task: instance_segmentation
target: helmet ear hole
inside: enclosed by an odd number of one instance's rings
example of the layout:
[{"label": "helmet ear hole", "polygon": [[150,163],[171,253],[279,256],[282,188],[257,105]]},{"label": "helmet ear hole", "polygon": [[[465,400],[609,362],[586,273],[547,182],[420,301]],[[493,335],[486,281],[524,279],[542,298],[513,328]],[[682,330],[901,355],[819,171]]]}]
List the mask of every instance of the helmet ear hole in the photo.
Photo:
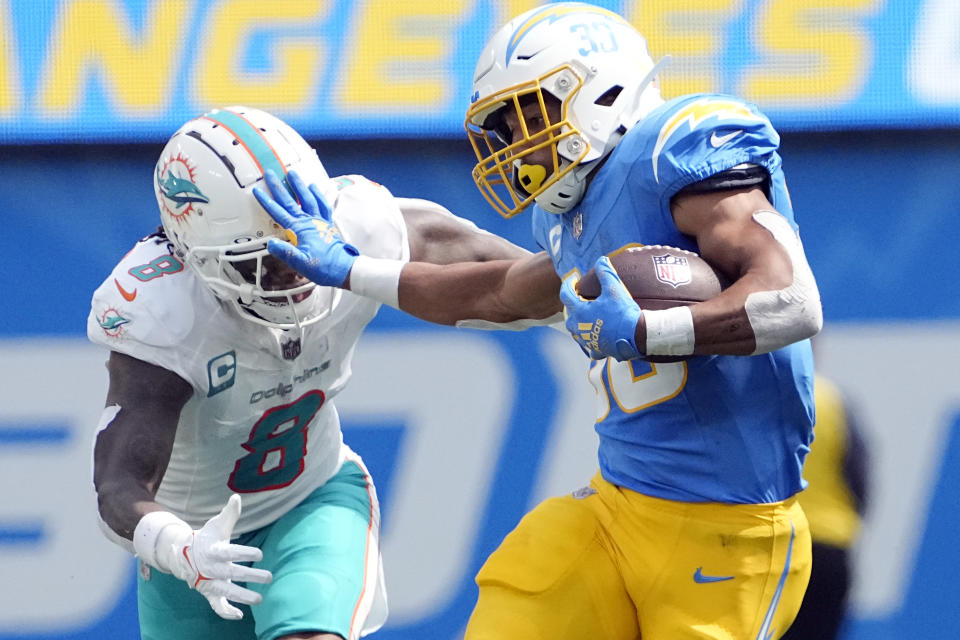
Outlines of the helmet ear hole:
[{"label": "helmet ear hole", "polygon": [[611,106],[616,100],[623,90],[623,86],[617,85],[611,87],[596,99],[594,102],[597,106]]}]

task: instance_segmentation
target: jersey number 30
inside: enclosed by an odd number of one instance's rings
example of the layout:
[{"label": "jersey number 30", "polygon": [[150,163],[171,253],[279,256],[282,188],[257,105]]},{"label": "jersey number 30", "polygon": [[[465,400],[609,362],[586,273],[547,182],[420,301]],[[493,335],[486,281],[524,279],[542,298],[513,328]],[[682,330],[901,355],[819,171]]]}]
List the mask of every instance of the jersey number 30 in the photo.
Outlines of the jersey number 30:
[{"label": "jersey number 30", "polygon": [[624,413],[633,413],[675,397],[684,388],[687,378],[687,366],[685,362],[663,363],[656,364],[638,360],[619,362],[609,358],[593,365],[590,371],[589,378],[598,394],[597,422],[604,420],[610,411],[610,397]]},{"label": "jersey number 30", "polygon": [[281,488],[290,484],[301,474],[304,468],[304,458],[307,452],[307,427],[326,399],[322,391],[313,390],[288,404],[274,407],[266,411],[252,428],[248,439],[242,446],[249,453],[238,460],[227,484],[236,493],[250,493]]}]

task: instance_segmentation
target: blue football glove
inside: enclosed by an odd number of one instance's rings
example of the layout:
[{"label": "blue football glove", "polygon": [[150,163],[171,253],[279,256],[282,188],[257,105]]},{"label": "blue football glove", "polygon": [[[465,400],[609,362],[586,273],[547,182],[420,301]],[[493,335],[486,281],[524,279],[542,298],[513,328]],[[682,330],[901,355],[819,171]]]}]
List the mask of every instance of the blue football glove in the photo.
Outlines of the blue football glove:
[{"label": "blue football glove", "polygon": [[341,287],[346,281],[359,252],[355,247],[343,241],[332,221],[332,210],[316,185],[307,186],[295,171],[290,171],[287,177],[298,200],[298,204],[274,172],[268,169],[265,179],[273,198],[258,187],[253,188],[254,196],[277,223],[295,233],[295,245],[272,237],[268,242],[269,253],[285,262],[301,274],[319,285]]},{"label": "blue football glove", "polygon": [[612,357],[619,361],[627,360],[643,356],[636,345],[635,333],[641,310],[624,285],[607,257],[603,255],[595,265],[601,287],[601,295],[593,300],[587,300],[579,296],[576,291],[577,277],[569,277],[563,282],[560,293],[561,300],[565,306],[566,328],[589,357],[596,359]]}]

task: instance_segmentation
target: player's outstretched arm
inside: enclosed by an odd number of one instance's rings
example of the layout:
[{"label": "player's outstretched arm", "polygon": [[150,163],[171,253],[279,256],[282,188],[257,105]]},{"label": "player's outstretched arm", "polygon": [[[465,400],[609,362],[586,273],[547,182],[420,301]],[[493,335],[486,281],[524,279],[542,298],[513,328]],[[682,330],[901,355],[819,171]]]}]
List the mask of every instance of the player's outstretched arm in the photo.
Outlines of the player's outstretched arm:
[{"label": "player's outstretched arm", "polygon": [[494,260],[512,260],[530,256],[531,252],[499,236],[483,230],[471,221],[456,215],[437,203],[423,199],[394,197],[395,201],[399,206],[407,232],[411,262],[424,262],[441,265],[462,262],[484,262]]},{"label": "player's outstretched arm", "polygon": [[260,599],[259,594],[235,585],[232,581],[270,582],[270,572],[234,564],[261,559],[260,549],[228,544],[240,511],[240,496],[234,496],[221,513],[197,531],[155,502],[154,498],[169,461],[181,410],[193,393],[190,385],[173,372],[114,351],[108,363],[110,385],[94,448],[94,480],[101,518],[114,542],[130,541],[124,547],[135,551],[144,562],[162,571],[174,574],[204,595],[218,614],[231,620],[243,615],[226,600],[255,605]]},{"label": "player's outstretched arm", "polygon": [[421,262],[408,263],[403,267],[398,287],[400,308],[406,312],[431,322],[452,325],[466,321],[482,321],[499,325],[525,320],[552,320],[562,309],[559,297],[560,280],[555,271],[550,258],[544,251],[517,259],[437,265]]},{"label": "player's outstretched arm", "polygon": [[355,248],[344,242],[331,223],[332,213],[315,186],[306,186],[296,173],[290,172],[290,183],[301,204],[292,199],[275,175],[267,174],[267,184],[273,197],[257,187],[253,193],[276,222],[296,233],[296,244],[271,239],[269,251],[318,284],[341,287],[374,299],[431,322],[452,325],[465,320],[478,320],[501,324],[523,319],[548,319],[561,310],[558,294],[560,282],[546,253],[532,254],[447,213],[445,221],[437,217],[438,212],[403,210],[410,237],[412,257],[430,262],[407,262],[358,256]]}]

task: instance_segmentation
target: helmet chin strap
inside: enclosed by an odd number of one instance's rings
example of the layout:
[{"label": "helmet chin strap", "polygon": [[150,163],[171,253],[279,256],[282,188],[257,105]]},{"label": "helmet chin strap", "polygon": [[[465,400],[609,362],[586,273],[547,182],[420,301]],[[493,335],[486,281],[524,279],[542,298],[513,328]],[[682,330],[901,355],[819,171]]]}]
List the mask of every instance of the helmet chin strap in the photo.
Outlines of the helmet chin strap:
[{"label": "helmet chin strap", "polygon": [[[294,302],[291,295],[285,295],[287,303],[273,303],[276,308],[261,297],[255,297],[251,302],[245,302],[238,298],[234,299],[236,308],[250,320],[260,324],[288,331],[298,329],[302,331],[304,327],[326,318],[341,301],[343,291],[338,288],[316,286],[304,301]],[[275,316],[274,311],[278,312]]]},{"label": "helmet chin strap", "polygon": [[[543,209],[549,213],[560,215],[569,211],[582,199],[586,185],[586,175],[593,170],[595,163],[591,162],[584,166],[579,166],[550,186],[541,194],[535,198],[535,202]],[[569,162],[565,158],[563,162]]]},{"label": "helmet chin strap", "polygon": [[238,295],[239,300],[241,304],[245,306],[249,304],[254,301],[254,293],[253,295],[254,287],[252,284],[246,283],[248,284],[241,285]]}]

